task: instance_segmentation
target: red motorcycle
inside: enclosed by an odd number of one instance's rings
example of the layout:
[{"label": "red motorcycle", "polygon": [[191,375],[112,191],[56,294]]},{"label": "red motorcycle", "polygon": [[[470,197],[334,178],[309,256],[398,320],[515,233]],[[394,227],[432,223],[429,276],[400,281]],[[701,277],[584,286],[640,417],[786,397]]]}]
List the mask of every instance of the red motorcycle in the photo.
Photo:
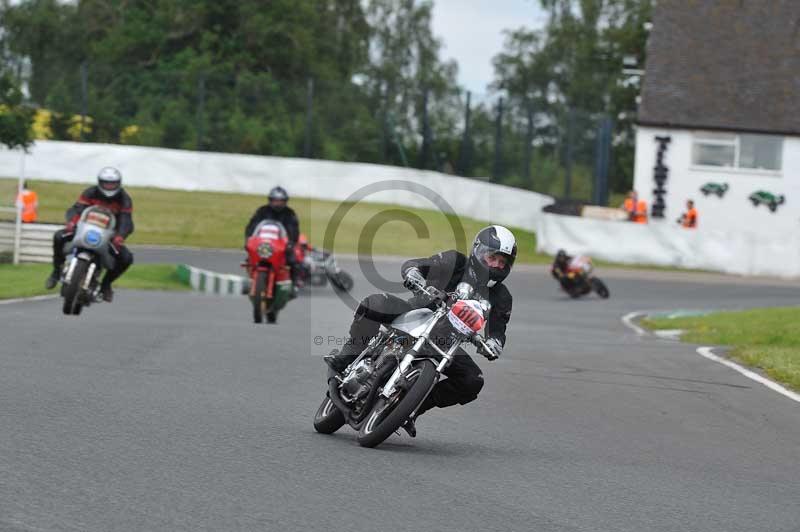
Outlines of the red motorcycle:
[{"label": "red motorcycle", "polygon": [[290,299],[292,288],[290,270],[286,262],[285,253],[288,242],[288,235],[282,224],[271,220],[266,220],[257,225],[252,235],[247,239],[246,248],[248,256],[247,262],[242,265],[247,271],[250,282],[249,296],[253,306],[253,316],[255,323],[262,323],[266,317],[266,323],[276,323],[278,313]]}]

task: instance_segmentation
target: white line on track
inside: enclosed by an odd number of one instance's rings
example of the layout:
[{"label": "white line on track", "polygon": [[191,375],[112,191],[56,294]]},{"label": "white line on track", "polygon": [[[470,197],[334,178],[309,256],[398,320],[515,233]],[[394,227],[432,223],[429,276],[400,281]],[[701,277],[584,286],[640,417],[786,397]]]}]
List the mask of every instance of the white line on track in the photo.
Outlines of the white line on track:
[{"label": "white line on track", "polygon": [[800,402],[800,395],[767,378],[764,377],[726,358],[721,357],[713,353],[713,347],[698,347],[697,353],[706,358],[724,365],[757,382],[784,396],[797,402]]},{"label": "white line on track", "polygon": [[55,299],[60,296],[54,295],[44,295],[40,296],[36,296],[25,298],[21,298],[0,300],[0,305],[7,305],[17,303],[27,302],[42,301],[46,300]]},{"label": "white line on track", "polygon": [[634,323],[633,319],[634,320],[640,317],[647,315],[647,312],[641,311],[636,311],[625,315],[621,319],[624,325],[625,325],[637,333],[638,335],[643,336],[649,334],[646,330]]}]

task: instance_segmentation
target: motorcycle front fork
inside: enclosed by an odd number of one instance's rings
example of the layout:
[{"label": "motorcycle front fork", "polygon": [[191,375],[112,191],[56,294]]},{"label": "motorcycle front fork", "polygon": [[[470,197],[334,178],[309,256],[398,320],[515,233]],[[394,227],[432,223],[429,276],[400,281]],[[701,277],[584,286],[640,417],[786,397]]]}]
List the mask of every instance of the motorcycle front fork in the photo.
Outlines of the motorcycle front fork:
[{"label": "motorcycle front fork", "polygon": [[449,348],[447,352],[442,351],[435,343],[429,341],[426,334],[418,339],[414,346],[404,357],[398,367],[387,382],[381,394],[388,399],[396,392],[397,385],[404,376],[406,372],[416,358],[417,359],[421,349],[426,343],[441,355],[441,359],[436,368],[437,374],[441,374],[451,362],[455,353],[460,346],[460,343],[455,343]]}]

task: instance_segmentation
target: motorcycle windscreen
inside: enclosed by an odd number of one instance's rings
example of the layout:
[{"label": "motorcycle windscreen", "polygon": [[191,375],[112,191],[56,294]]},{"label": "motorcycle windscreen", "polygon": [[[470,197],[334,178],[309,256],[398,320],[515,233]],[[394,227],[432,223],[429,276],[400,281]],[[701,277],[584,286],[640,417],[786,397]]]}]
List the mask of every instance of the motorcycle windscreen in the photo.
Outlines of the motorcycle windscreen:
[{"label": "motorcycle windscreen", "polygon": [[395,319],[391,324],[392,327],[406,333],[417,339],[423,332],[433,312],[431,309],[424,308],[409,311]]}]

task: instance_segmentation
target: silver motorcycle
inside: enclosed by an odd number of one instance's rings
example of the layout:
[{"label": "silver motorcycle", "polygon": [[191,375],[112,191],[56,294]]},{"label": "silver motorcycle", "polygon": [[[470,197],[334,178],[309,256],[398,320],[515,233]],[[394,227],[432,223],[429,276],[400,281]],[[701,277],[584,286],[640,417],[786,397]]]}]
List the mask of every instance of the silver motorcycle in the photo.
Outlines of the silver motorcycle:
[{"label": "silver motorcycle", "polygon": [[[314,427],[319,433],[332,434],[346,423],[358,432],[357,441],[363,447],[375,447],[415,416],[418,409],[430,393],[463,344],[472,343],[487,353],[491,352],[480,333],[491,307],[488,301],[479,297],[468,283],[460,283],[453,293],[443,292],[431,286],[417,288],[431,303],[425,308],[415,309],[401,315],[388,326],[381,325],[379,332],[341,375],[328,369],[328,391],[314,418]],[[483,355],[493,361],[496,357]]]},{"label": "silver motorcycle", "polygon": [[66,258],[62,272],[61,283],[61,295],[63,299],[63,313],[67,315],[79,315],[84,307],[101,300],[99,295],[101,274],[106,269],[113,269],[116,260],[109,251],[109,245],[115,233],[116,225],[116,217],[109,210],[95,206],[90,206],[83,211],[77,224],[73,239],[65,244],[64,250]]}]

